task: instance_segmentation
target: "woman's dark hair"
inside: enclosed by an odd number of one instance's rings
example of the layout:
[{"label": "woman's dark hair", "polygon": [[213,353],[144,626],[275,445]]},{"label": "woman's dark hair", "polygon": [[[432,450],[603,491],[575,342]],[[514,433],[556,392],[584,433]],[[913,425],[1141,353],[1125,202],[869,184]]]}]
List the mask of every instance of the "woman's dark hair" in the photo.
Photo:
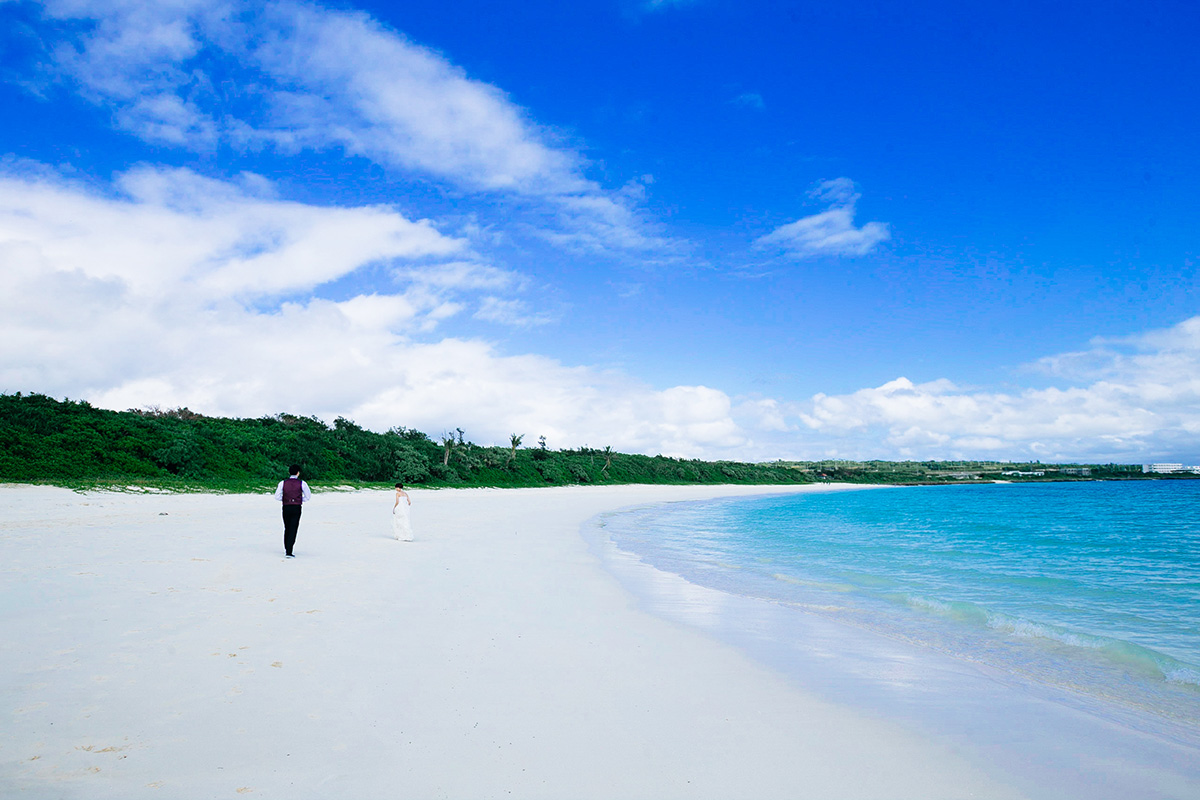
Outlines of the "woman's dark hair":
[{"label": "woman's dark hair", "polygon": [[404,488],[402,483],[397,482],[394,486],[398,489],[402,489]]}]

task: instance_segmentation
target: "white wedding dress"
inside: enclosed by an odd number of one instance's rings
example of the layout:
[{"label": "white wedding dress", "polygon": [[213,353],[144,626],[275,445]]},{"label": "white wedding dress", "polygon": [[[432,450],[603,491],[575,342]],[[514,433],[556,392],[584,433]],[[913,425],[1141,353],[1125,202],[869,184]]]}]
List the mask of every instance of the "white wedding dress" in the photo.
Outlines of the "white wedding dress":
[{"label": "white wedding dress", "polygon": [[405,498],[400,498],[400,502],[393,508],[392,519],[392,529],[394,538],[398,540],[407,541],[412,541],[413,539],[410,517],[410,508],[409,504]]}]

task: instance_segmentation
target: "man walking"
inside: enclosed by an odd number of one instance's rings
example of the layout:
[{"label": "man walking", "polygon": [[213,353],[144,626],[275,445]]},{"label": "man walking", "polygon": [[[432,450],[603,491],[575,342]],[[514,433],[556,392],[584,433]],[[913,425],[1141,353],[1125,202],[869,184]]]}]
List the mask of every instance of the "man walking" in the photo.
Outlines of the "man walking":
[{"label": "man walking", "polygon": [[282,515],[284,527],[284,546],[286,557],[293,557],[293,549],[297,534],[301,515],[302,503],[310,500],[312,495],[307,483],[300,479],[300,467],[292,464],[289,468],[289,477],[279,483],[274,495],[275,499],[282,501]]}]

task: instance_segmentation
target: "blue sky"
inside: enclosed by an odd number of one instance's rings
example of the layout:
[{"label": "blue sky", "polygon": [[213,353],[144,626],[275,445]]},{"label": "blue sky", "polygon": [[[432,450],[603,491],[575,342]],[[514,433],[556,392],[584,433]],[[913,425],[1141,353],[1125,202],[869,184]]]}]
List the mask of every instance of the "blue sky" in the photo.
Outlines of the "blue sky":
[{"label": "blue sky", "polygon": [[436,3],[0,2],[0,269],[4,272],[0,391],[43,391],[116,408],[184,405],[209,414],[343,414],[371,427],[464,428],[476,442],[501,442],[513,431],[563,447],[586,444],[673,455],[759,459],[844,457],[1200,461],[1200,319],[1196,315],[1200,162],[1197,151],[1200,10],[1188,3],[824,4],[733,2]]}]

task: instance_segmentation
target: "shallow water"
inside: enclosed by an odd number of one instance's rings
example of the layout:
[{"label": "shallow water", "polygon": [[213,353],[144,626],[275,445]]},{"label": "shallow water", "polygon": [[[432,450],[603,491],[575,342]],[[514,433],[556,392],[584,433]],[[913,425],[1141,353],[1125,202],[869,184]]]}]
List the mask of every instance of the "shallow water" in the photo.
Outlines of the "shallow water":
[{"label": "shallow water", "polygon": [[1102,703],[1192,726],[1200,720],[1200,481],[1145,481],[919,487],[670,504],[609,516],[605,521],[607,536],[621,549],[693,583],[736,595],[759,598],[849,624]]}]

